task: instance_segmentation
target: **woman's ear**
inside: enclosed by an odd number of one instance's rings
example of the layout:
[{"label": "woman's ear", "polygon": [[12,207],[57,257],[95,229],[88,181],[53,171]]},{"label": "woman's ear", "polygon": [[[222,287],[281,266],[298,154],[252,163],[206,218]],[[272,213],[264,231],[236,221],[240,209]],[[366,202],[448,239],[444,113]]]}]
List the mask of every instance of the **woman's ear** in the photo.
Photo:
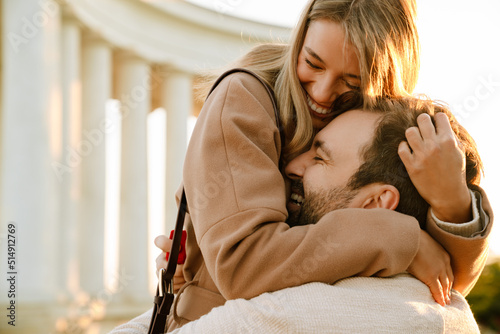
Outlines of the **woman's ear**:
[{"label": "woman's ear", "polygon": [[395,210],[399,203],[400,196],[399,192],[396,187],[386,184],[373,184],[370,193],[370,195],[366,198],[361,207],[366,209],[375,208],[383,208],[393,210]]}]

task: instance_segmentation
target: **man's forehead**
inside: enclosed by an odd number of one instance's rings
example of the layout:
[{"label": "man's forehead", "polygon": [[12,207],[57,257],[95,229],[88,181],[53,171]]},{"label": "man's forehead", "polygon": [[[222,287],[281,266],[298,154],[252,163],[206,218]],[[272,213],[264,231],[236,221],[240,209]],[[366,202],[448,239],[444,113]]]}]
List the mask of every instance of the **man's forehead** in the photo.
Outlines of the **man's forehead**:
[{"label": "man's forehead", "polygon": [[381,114],[363,110],[351,110],[341,114],[334,119],[323,129],[318,133],[315,139],[315,146],[319,143],[331,150],[339,149],[340,146],[348,149],[356,149],[367,144],[373,137],[374,129]]}]

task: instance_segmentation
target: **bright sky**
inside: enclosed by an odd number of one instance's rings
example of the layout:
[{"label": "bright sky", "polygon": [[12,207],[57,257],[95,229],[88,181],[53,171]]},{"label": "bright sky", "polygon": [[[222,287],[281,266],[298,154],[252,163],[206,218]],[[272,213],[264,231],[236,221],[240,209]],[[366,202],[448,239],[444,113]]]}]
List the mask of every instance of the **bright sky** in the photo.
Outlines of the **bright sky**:
[{"label": "bright sky", "polygon": [[[485,167],[485,177],[481,183],[486,192],[496,214],[500,209],[500,157],[498,147],[500,143],[500,129],[494,130],[500,122],[500,16],[500,0],[441,0],[437,1],[418,0],[418,26],[422,48],[420,79],[416,91],[448,103],[459,120],[466,128],[476,141]],[[307,1],[301,0],[189,0],[189,1],[226,14],[239,16],[263,22],[292,27],[297,20],[301,10]],[[500,228],[494,228],[491,245],[492,253],[500,257]]]}]

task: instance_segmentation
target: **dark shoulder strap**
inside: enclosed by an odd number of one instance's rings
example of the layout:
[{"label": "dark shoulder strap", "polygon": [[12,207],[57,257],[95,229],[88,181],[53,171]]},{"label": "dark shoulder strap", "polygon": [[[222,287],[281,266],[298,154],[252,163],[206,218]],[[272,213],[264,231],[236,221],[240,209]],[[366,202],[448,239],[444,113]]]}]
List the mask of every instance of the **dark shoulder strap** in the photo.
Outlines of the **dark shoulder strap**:
[{"label": "dark shoulder strap", "polygon": [[[154,302],[153,313],[148,331],[148,334],[152,334],[163,333],[165,328],[166,322],[174,299],[172,279],[175,273],[178,258],[182,232],[186,214],[188,209],[185,191],[183,188],[180,203],[170,252],[166,269],[159,270],[159,281]],[[284,144],[284,138],[282,129],[280,125],[280,119],[276,101],[273,90],[269,86],[264,80],[253,72],[242,68],[235,68],[224,73],[219,77],[213,85],[208,95],[212,92],[215,88],[224,78],[233,73],[240,72],[248,73],[258,79],[266,89],[271,100],[273,107],[277,126],[280,132],[281,143]]]},{"label": "dark shoulder strap", "polygon": [[158,334],[165,333],[168,315],[169,315],[174,299],[173,286],[173,277],[175,273],[178,259],[182,233],[186,212],[187,214],[187,203],[184,188],[182,192],[172,243],[166,269],[159,269],[159,280],[154,300],[153,311],[147,334]]}]

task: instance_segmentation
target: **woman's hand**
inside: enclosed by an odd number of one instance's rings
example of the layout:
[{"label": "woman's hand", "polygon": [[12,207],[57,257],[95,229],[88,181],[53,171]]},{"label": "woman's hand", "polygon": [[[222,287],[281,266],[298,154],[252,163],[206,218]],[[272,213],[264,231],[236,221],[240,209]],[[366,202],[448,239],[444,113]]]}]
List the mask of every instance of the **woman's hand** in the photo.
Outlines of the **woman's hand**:
[{"label": "woman's hand", "polygon": [[427,232],[421,230],[419,241],[419,248],[414,259],[407,270],[411,274],[424,283],[429,287],[432,295],[436,302],[443,306],[450,303],[450,295],[454,277],[450,262],[450,257],[440,244],[435,241]]},{"label": "woman's hand", "polygon": [[[161,235],[156,237],[154,241],[155,245],[162,251],[156,259],[156,272],[157,276],[160,269],[167,267],[167,259],[166,254],[170,252],[172,244],[172,240],[165,235]],[[180,288],[186,283],[185,279],[183,275],[183,268],[184,264],[178,264],[176,267],[176,271],[173,278],[173,283],[174,293],[177,293]]]},{"label": "woman's hand", "polygon": [[418,126],[407,129],[406,134],[407,142],[401,142],[399,149],[399,155],[403,162],[413,183],[422,197],[427,201],[438,219],[448,222],[459,223],[470,221],[472,217],[471,197],[467,186],[465,172],[465,155],[460,148],[460,144],[451,127],[448,117],[444,113],[440,112],[434,115],[435,127],[428,114],[424,113],[418,116],[417,120]]}]

